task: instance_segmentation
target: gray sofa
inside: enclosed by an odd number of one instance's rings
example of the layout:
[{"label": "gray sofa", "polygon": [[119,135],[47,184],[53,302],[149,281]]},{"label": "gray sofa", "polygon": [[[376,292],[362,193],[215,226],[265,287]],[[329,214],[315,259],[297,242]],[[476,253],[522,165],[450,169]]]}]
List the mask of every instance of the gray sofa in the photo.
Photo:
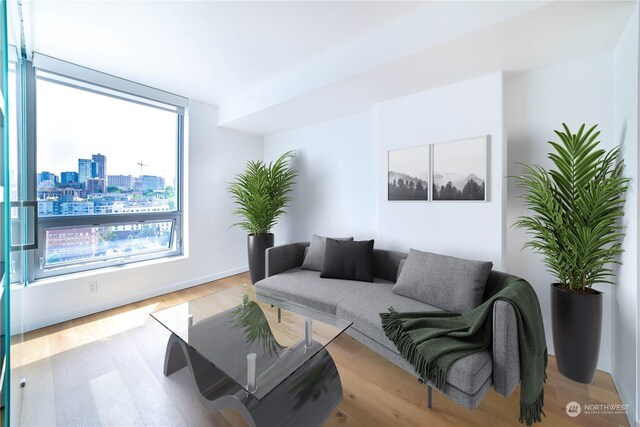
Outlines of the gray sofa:
[{"label": "gray sofa", "polygon": [[[379,354],[413,375],[417,375],[414,369],[397,351],[396,346],[384,335],[379,314],[392,306],[397,312],[412,311],[432,311],[440,309],[410,298],[394,294],[392,289],[397,277],[400,261],[407,257],[406,253],[383,250],[374,250],[374,283],[320,278],[319,272],[301,269],[308,242],[273,247],[266,251],[266,278],[255,284],[256,294],[287,300],[340,317],[353,323],[347,333]],[[444,394],[460,404],[471,409],[476,408],[492,386],[499,393],[505,396],[512,394],[520,379],[519,356],[516,317],[513,307],[507,301],[495,301],[493,315],[493,340],[491,349],[459,359],[453,364],[448,372]],[[492,270],[485,288],[485,299],[497,291],[499,284],[509,275]]]}]

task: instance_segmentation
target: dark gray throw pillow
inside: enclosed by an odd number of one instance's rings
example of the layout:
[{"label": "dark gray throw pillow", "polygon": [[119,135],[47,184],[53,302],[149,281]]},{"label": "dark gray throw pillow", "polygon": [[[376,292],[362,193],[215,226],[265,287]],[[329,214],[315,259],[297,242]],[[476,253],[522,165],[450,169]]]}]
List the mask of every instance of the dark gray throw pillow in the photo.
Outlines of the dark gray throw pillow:
[{"label": "dark gray throw pillow", "polygon": [[[320,236],[314,234],[312,238],[301,267],[302,269],[309,270],[321,271],[322,269],[327,237]],[[332,238],[336,240],[353,241],[353,237],[347,237],[345,238]]]},{"label": "dark gray throw pillow", "polygon": [[320,276],[322,278],[330,278],[370,282],[373,282],[373,252],[374,240],[362,241],[342,241],[328,238],[326,241],[326,248],[323,265]]},{"label": "dark gray throw pillow", "polygon": [[409,249],[409,254],[393,289],[394,293],[415,299],[451,312],[465,313],[470,311],[481,304],[486,283],[492,267],[492,262],[474,261]]}]

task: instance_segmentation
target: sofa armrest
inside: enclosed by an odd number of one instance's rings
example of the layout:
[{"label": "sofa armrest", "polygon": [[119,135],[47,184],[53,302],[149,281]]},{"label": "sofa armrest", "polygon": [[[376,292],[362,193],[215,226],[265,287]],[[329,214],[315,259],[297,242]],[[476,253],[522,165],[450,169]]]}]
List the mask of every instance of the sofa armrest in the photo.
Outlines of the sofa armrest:
[{"label": "sofa armrest", "polygon": [[499,393],[507,397],[512,394],[520,380],[520,364],[518,336],[518,326],[514,308],[509,302],[502,300],[494,301],[493,320],[493,385],[495,390]]},{"label": "sofa armrest", "polygon": [[304,258],[304,254],[305,248],[309,246],[310,242],[299,242],[268,248],[265,253],[266,261],[266,277],[272,276],[302,265]]}]

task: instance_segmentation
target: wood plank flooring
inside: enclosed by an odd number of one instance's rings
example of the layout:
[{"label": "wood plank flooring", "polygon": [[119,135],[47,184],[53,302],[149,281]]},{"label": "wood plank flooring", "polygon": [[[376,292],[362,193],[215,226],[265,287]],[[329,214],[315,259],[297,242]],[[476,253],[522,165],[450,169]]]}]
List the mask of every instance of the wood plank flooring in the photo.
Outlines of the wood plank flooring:
[{"label": "wood plank flooring", "polygon": [[[169,377],[163,376],[164,351],[169,332],[148,315],[153,311],[211,293],[249,283],[248,274],[242,274],[48,327],[25,334],[23,342],[16,342],[12,347],[12,377],[27,379],[27,386],[19,391],[18,387],[12,388],[12,423],[28,426],[167,426],[171,427],[236,426],[244,424],[239,414],[229,410],[212,414],[201,406],[186,369],[179,371]],[[508,399],[491,390],[477,410],[469,411],[434,391],[434,409],[426,408],[426,389],[415,378],[344,333],[327,347],[338,367],[343,386],[344,399],[328,420],[325,426],[505,426],[518,425],[519,389]],[[607,415],[581,414],[573,419],[566,415],[565,408],[567,402],[615,404],[621,402],[609,374],[599,371],[593,384],[585,385],[572,382],[559,374],[551,356],[545,388],[545,417],[542,426],[629,426],[624,414]]]}]

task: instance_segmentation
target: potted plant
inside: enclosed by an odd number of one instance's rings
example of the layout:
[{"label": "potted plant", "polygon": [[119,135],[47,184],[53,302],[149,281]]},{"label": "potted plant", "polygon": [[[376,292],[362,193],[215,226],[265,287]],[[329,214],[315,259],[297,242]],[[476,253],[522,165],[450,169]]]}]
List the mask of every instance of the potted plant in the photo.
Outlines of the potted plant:
[{"label": "potted plant", "polygon": [[249,161],[244,172],[236,175],[234,181],[229,183],[228,190],[237,206],[233,214],[242,217],[242,220],[234,225],[245,229],[248,233],[248,257],[250,274],[253,283],[263,279],[265,275],[265,250],[274,245],[274,236],[271,232],[280,216],[286,213],[285,208],[291,200],[289,193],[292,189],[298,172],[289,165],[289,159],[293,156],[293,152],[289,151],[280,156],[277,160],[268,164],[261,161]]},{"label": "potted plant", "polygon": [[607,152],[599,147],[597,125],[585,130],[584,123],[575,134],[563,123],[563,131],[555,131],[561,142],[548,141],[554,150],[548,156],[555,168],[548,170],[538,165],[524,165],[523,175],[515,177],[518,187],[525,191],[522,197],[532,214],[519,217],[514,226],[524,229],[532,238],[523,246],[542,254],[547,268],[558,282],[551,284],[551,304],[553,339],[557,364],[560,372],[571,379],[583,383],[592,383],[599,355],[602,318],[602,293],[592,287],[598,283],[612,283],[613,265],[618,263],[623,235],[621,223],[625,195],[629,180],[623,176],[623,161],[618,147]]}]

